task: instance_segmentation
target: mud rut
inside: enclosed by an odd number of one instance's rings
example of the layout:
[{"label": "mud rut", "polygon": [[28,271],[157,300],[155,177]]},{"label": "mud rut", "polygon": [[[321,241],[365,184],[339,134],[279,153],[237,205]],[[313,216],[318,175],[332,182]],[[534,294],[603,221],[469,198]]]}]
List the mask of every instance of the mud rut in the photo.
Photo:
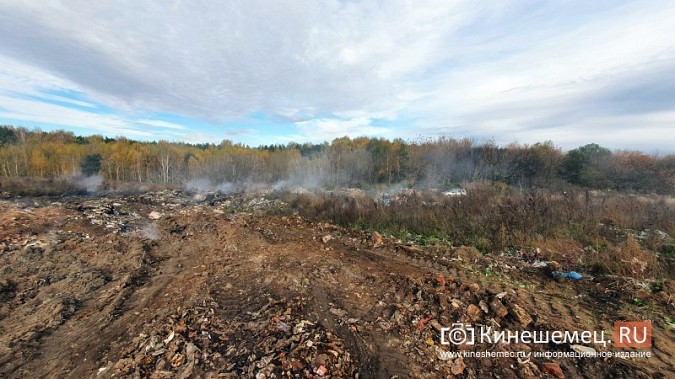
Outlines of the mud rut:
[{"label": "mud rut", "polygon": [[[181,308],[210,303],[221,320],[244,319],[267,306],[271,299],[280,303],[298,301],[304,317],[338,336],[351,355],[355,370],[361,378],[439,377],[436,368],[449,365],[445,362],[428,363],[435,360],[419,331],[417,320],[426,314],[445,322],[455,322],[436,300],[438,274],[463,284],[466,298],[478,300],[503,291],[511,291],[518,302],[533,318],[537,328],[611,330],[613,321],[625,318],[625,308],[600,298],[608,290],[595,283],[555,283],[535,270],[508,270],[508,275],[485,275],[485,266],[492,267],[497,262],[450,259],[451,255],[414,248],[398,247],[392,242],[374,249],[365,234],[353,233],[333,225],[312,223],[296,216],[275,217],[244,213],[226,216],[203,204],[161,209],[154,205],[129,201],[122,204],[133,214],[144,215],[129,222],[137,228],[154,222],[158,235],[152,239],[135,230],[115,234],[98,225],[92,227],[77,204],[59,204],[23,211],[8,203],[4,204],[2,239],[32,234],[56,247],[32,254],[5,251],[5,270],[27,279],[19,288],[35,287],[25,300],[15,301],[1,315],[0,377],[116,377],[112,364],[131,351],[130,340],[146,330],[149,324]],[[653,359],[646,361],[578,359],[560,362],[567,377],[668,377],[675,374],[673,331],[654,327]],[[533,365],[520,368],[515,360],[479,360],[467,361],[462,377],[536,377],[548,375]],[[144,218],[152,209],[164,212],[163,217],[153,222]],[[54,275],[51,283],[36,285],[28,282]],[[241,338],[255,345],[255,337],[244,332]],[[416,314],[402,316],[403,322],[390,322],[406,312]],[[327,234],[334,238],[325,243],[320,239]],[[50,272],[42,272],[39,267],[53,266]],[[193,375],[206,375],[197,369]]]}]

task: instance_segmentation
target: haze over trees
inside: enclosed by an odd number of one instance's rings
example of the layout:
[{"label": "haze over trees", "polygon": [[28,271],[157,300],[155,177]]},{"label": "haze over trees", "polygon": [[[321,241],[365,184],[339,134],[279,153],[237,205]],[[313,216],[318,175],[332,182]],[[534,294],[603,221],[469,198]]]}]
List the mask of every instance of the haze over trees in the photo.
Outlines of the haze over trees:
[{"label": "haze over trees", "polygon": [[438,138],[407,142],[400,139],[390,140],[379,138],[337,138],[330,143],[314,144],[309,143],[250,147],[225,140],[217,144],[191,144],[164,141],[154,142],[140,142],[123,138],[108,138],[97,135],[82,137],[66,131],[45,132],[10,126],[0,126],[0,176],[10,178],[66,179],[99,174],[110,186],[125,182],[191,186],[204,189],[217,189],[225,185],[264,183],[272,185],[295,185],[310,188],[320,188],[389,186],[442,189],[470,182],[490,181],[503,183],[523,188],[540,187],[560,189],[572,184],[593,189],[665,194],[673,194],[675,186],[675,155],[655,156],[635,151],[612,151],[596,144],[588,144],[565,153],[551,142],[523,145],[513,144],[502,147],[490,142],[478,144],[466,139]]}]

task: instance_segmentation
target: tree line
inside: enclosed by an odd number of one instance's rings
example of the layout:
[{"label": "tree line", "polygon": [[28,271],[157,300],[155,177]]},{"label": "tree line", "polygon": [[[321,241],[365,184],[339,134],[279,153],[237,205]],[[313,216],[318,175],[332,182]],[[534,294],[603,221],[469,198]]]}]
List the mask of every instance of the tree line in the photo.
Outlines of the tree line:
[{"label": "tree line", "polygon": [[666,194],[673,194],[675,186],[675,155],[655,156],[636,151],[612,151],[596,144],[590,144],[565,152],[549,141],[530,145],[514,144],[500,146],[492,142],[476,143],[470,140],[444,137],[407,142],[401,139],[388,140],[381,138],[338,138],[329,143],[294,143],[253,147],[225,140],[218,143],[192,144],[166,141],[144,142],[123,138],[109,138],[98,135],[83,137],[63,130],[48,132],[11,126],[0,126],[0,176],[11,178],[57,178],[62,179],[99,175],[108,183],[130,182],[181,185],[205,181],[213,185],[224,183],[286,183],[300,186],[329,188],[346,187],[366,188],[375,185],[441,189],[470,182],[490,181],[523,187],[543,187],[557,189],[575,185],[593,189]]}]

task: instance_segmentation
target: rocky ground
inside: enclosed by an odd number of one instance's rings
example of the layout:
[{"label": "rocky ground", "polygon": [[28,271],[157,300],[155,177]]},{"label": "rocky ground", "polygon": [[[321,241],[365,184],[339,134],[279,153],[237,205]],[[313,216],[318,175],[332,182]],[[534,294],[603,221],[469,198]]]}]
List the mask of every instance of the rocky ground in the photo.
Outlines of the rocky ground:
[{"label": "rocky ground", "polygon": [[[169,191],[130,196],[48,199],[8,199],[0,201],[0,377],[124,377],[185,378],[192,377],[441,378],[675,377],[674,299],[675,281],[640,281],[619,277],[552,280],[547,268],[516,257],[488,257],[466,247],[419,247],[325,223],[316,223],[282,211],[284,203],[262,197],[191,195]],[[653,346],[645,349],[628,349],[599,344],[511,344],[441,345],[441,328],[457,323],[490,326],[497,331],[605,331],[610,341],[615,320],[653,320]],[[651,351],[651,358],[544,358],[540,357],[454,358],[445,353],[463,349],[471,351],[571,352],[586,348],[598,351]]]}]

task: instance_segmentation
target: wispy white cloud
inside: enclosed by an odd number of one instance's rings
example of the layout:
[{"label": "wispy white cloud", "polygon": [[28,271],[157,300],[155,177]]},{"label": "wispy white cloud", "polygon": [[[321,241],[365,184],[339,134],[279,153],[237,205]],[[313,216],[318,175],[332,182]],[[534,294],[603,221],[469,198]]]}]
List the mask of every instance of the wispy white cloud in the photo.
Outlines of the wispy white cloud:
[{"label": "wispy white cloud", "polygon": [[35,96],[35,100],[40,101],[52,101],[62,103],[69,105],[73,105],[86,108],[96,108],[96,105],[90,102],[83,101],[70,98],[62,96],[42,93],[44,94],[38,95],[40,96]]},{"label": "wispy white cloud", "polygon": [[121,135],[139,137],[150,137],[154,135],[151,132],[135,127],[131,121],[112,115],[105,115],[92,113],[43,102],[38,102],[0,95],[0,104],[2,104],[2,108],[0,108],[0,117],[8,119],[25,121],[29,124],[35,122],[39,123],[50,124],[66,127],[75,127],[104,133],[108,135]]},{"label": "wispy white cloud", "polygon": [[170,122],[158,120],[148,119],[139,119],[134,121],[136,124],[140,124],[144,126],[157,127],[155,128],[172,129],[185,130],[186,128],[185,126]]}]

